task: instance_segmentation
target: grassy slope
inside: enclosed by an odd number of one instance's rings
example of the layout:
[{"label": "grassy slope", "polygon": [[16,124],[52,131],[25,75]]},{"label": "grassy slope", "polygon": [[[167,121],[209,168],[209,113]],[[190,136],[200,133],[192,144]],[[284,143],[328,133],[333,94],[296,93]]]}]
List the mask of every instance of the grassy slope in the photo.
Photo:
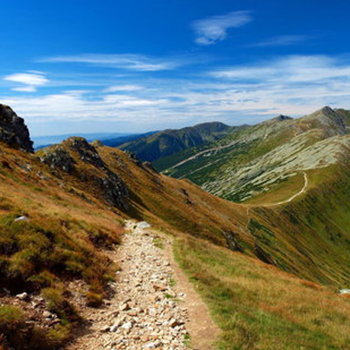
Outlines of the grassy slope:
[{"label": "grassy slope", "polygon": [[[87,301],[96,302],[104,293],[105,286],[115,268],[104,255],[99,252],[100,247],[106,247],[119,243],[123,231],[120,217],[109,210],[101,203],[87,193],[83,196],[80,191],[63,178],[59,179],[53,176],[47,167],[42,164],[32,155],[10,149],[1,144],[0,166],[0,290],[5,287],[13,293],[27,292],[40,293],[46,298],[50,308],[61,318],[61,323],[53,329],[30,329],[25,322],[28,315],[5,306],[0,309],[0,333],[8,334],[11,344],[17,349],[26,348],[31,349],[36,348],[51,349],[55,348],[70,335],[71,326],[78,318],[65,295],[67,282],[73,278],[82,279],[88,284],[90,291]],[[14,219],[23,215],[29,217],[27,221],[14,222]]]},{"label": "grassy slope", "polygon": [[189,238],[183,238],[176,241],[175,254],[181,266],[187,273],[208,305],[215,320],[223,331],[218,343],[218,349],[224,350],[253,349],[265,350],[328,349],[349,349],[350,313],[350,301],[333,293],[326,288],[314,283],[299,279],[281,271],[274,267],[258,262],[239,253],[234,253],[206,242]]},{"label": "grassy slope", "polygon": [[[107,163],[125,171],[118,172],[130,188],[134,189],[133,198],[141,216],[175,235],[176,239],[175,253],[183,269],[187,272],[209,306],[214,318],[223,331],[218,345],[218,349],[348,349],[350,322],[350,301],[337,295],[337,288],[346,286],[350,274],[347,247],[343,245],[347,238],[347,221],[337,223],[344,226],[342,241],[334,241],[322,228],[330,226],[336,214],[334,200],[346,201],[348,188],[343,183],[350,183],[347,179],[340,180],[339,175],[347,174],[346,168],[338,169],[327,173],[327,169],[309,172],[310,192],[298,199],[291,205],[285,205],[279,208],[254,208],[250,210],[249,233],[246,229],[248,222],[247,207],[223,201],[204,193],[187,181],[177,181],[144,169],[136,164],[131,164],[127,156],[112,149],[104,148],[99,152]],[[237,220],[234,224],[239,240],[246,239],[245,254],[234,252],[222,247],[223,241],[218,231],[225,223],[223,213]],[[277,267],[263,263],[252,256],[252,238],[276,261]],[[297,215],[301,217],[314,214],[312,225],[294,220]],[[334,198],[330,198],[329,188],[333,188]],[[350,212],[350,208],[341,205],[345,213]],[[315,212],[305,202],[318,208]],[[283,273],[278,267],[294,274]],[[339,190],[344,191],[344,195],[340,199]],[[324,207],[326,197],[330,206]],[[184,197],[183,188],[189,194]],[[299,279],[297,275],[308,280]]]},{"label": "grassy slope", "polygon": [[277,265],[288,271],[294,272],[300,276],[335,286],[339,288],[347,285],[350,271],[349,265],[350,235],[348,228],[350,224],[350,206],[348,200],[350,189],[350,168],[348,164],[341,166],[322,169],[309,173],[310,187],[307,194],[287,205],[273,208],[266,208],[260,207],[251,210],[250,232],[255,235],[263,248],[276,259]]},{"label": "grassy slope", "polygon": [[246,209],[236,204],[228,202],[207,193],[188,181],[184,180],[179,181],[160,174],[131,160],[129,156],[117,149],[99,146],[98,150],[102,158],[108,165],[110,169],[117,172],[129,188],[132,208],[129,214],[140,219],[144,219],[167,228],[207,239],[218,244],[225,245],[225,240],[221,231],[233,231],[241,234],[242,244],[252,245],[251,237],[245,235]]},{"label": "grassy slope", "polygon": [[[292,204],[276,208],[253,208],[248,212],[247,207],[214,197],[186,180],[179,181],[156,173],[119,150],[106,147],[97,147],[100,155],[109,168],[121,177],[130,191],[130,209],[127,214],[135,218],[148,220],[158,227],[171,232],[179,238],[177,249],[184,268],[195,276],[220,325],[225,331],[221,347],[225,349],[244,348],[246,342],[258,349],[268,349],[269,342],[279,349],[278,344],[287,344],[287,330],[296,334],[294,341],[289,343],[292,350],[304,346],[311,348],[343,349],[347,338],[344,314],[338,310],[342,307],[348,309],[348,302],[339,298],[334,292],[337,287],[346,287],[345,283],[350,275],[347,248],[349,217],[348,198],[350,175],[347,167],[329,172],[325,169],[309,173],[310,191]],[[32,286],[39,291],[52,286],[63,293],[67,277],[84,278],[93,293],[102,294],[105,281],[111,271],[106,260],[96,247],[118,242],[122,214],[116,209],[107,208],[96,190],[70,176],[60,173],[61,180],[50,173],[50,169],[30,155],[4,148],[5,152],[0,155],[2,162],[0,191],[1,205],[2,251],[2,267],[8,271],[22,271],[18,285],[36,275],[40,276]],[[266,265],[253,258],[256,244],[281,268],[303,278],[329,285],[330,289],[303,282],[290,275],[281,273],[277,268]],[[246,254],[230,253],[222,231],[232,233]],[[20,215],[27,215],[31,221],[13,224],[13,219]],[[23,241],[18,251],[5,250],[15,243]],[[59,270],[50,269],[57,257],[62,263]],[[77,166],[87,171],[94,171],[77,159]],[[313,306],[307,309],[307,304],[314,305],[318,301],[324,303],[319,311]],[[32,267],[33,249],[29,247],[41,248],[34,255],[34,271]],[[283,283],[292,287],[285,301],[286,293]],[[43,253],[48,258],[48,266],[42,264]],[[264,292],[259,293],[258,286],[265,282]],[[295,306],[292,313],[282,311],[290,306]],[[63,325],[69,327],[69,317],[62,315],[66,320]],[[42,172],[48,180],[40,179],[38,171]],[[45,235],[55,238],[46,244]],[[8,242],[4,233],[10,232]],[[274,310],[273,303],[280,305]],[[302,304],[301,295],[306,296]],[[331,329],[324,329],[323,323]],[[315,314],[320,316],[310,319]],[[59,253],[51,255],[51,251]]]},{"label": "grassy slope", "polygon": [[[143,218],[177,234],[186,233],[194,237],[206,239],[218,245],[228,246],[222,232],[231,232],[246,254],[259,256],[257,248],[271,258],[271,261],[284,270],[312,281],[329,285],[333,288],[345,287],[350,274],[350,258],[348,253],[350,236],[347,231],[350,209],[347,199],[350,188],[350,166],[326,168],[308,172],[309,182],[308,191],[289,204],[270,208],[253,205],[240,205],[223,200],[206,193],[186,180],[179,181],[156,173],[133,162],[124,153],[111,148],[104,147],[98,149],[105,162],[120,175],[130,190],[134,209],[129,213],[135,217]],[[299,191],[302,186],[301,180],[298,176],[298,181],[294,186]],[[271,198],[272,203],[276,200]]]}]

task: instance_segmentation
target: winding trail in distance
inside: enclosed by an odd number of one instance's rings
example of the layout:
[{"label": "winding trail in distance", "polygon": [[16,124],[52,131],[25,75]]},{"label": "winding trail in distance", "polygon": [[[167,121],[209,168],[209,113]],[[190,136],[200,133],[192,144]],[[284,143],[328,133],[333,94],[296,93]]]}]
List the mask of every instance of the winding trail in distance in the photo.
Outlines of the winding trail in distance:
[{"label": "winding trail in distance", "polygon": [[286,200],[282,201],[272,204],[267,204],[261,206],[268,207],[275,206],[285,204],[290,202],[296,198],[297,197],[301,195],[305,192],[307,188],[309,183],[307,175],[304,171],[303,173],[304,177],[304,185],[302,189],[297,193],[293,195],[293,196]]},{"label": "winding trail in distance", "polygon": [[247,227],[248,228],[250,221],[251,217],[250,216],[250,209],[256,207],[272,207],[289,203],[299,196],[306,192],[309,182],[307,175],[304,171],[303,173],[304,177],[304,185],[302,189],[298,192],[289,198],[290,199],[285,200],[275,203],[269,204],[253,205],[249,205],[249,204],[246,206],[247,210],[247,214],[248,218]]}]

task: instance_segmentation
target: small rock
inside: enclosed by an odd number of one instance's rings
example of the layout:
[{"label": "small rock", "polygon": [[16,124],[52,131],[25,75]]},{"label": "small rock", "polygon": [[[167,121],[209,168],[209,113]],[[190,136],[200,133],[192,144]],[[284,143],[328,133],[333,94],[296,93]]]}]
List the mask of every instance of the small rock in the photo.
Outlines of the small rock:
[{"label": "small rock", "polygon": [[24,292],[23,293],[17,294],[16,297],[18,299],[25,301],[29,299],[29,297],[28,293]]},{"label": "small rock", "polygon": [[166,286],[157,284],[154,284],[153,287],[155,291],[166,291],[168,288]]},{"label": "small rock", "polygon": [[128,330],[132,328],[133,326],[131,322],[128,322],[124,324],[121,326],[121,328],[126,329]]},{"label": "small rock", "polygon": [[181,322],[175,319],[171,319],[169,322],[169,326],[173,328],[175,327],[183,324],[183,322]]},{"label": "small rock", "polygon": [[111,327],[107,326],[103,326],[100,330],[101,333],[105,333],[109,331],[110,331]]},{"label": "small rock", "polygon": [[147,344],[143,347],[146,349],[154,349],[158,346],[154,343],[152,342]]},{"label": "small rock", "polygon": [[48,311],[44,311],[43,313],[43,317],[47,318],[51,318],[52,316],[52,314]]},{"label": "small rock", "polygon": [[29,219],[25,216],[19,216],[21,217],[17,217],[14,221],[14,222],[23,221],[28,221]]},{"label": "small rock", "polygon": [[120,310],[123,311],[127,311],[131,309],[128,303],[124,303],[126,304],[122,304],[120,307]]}]

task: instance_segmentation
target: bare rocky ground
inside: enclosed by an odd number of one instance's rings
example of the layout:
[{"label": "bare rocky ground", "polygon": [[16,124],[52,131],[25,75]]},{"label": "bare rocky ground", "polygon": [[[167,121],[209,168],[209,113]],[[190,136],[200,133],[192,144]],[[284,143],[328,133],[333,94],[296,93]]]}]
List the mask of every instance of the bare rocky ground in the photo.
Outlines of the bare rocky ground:
[{"label": "bare rocky ground", "polygon": [[[170,239],[164,236],[160,237],[148,227],[146,223],[136,223],[132,221],[127,221],[127,233],[124,237],[122,246],[116,252],[110,253],[110,258],[119,263],[121,270],[118,274],[117,281],[110,286],[116,292],[101,309],[87,308],[82,315],[89,321],[90,325],[76,341],[67,348],[70,350],[126,349],[131,350],[147,349],[184,350],[190,347],[200,350],[210,350],[218,330],[211,320],[205,306],[191,285],[174,262],[169,248],[171,243]],[[179,279],[179,284],[175,284],[174,278]]]}]

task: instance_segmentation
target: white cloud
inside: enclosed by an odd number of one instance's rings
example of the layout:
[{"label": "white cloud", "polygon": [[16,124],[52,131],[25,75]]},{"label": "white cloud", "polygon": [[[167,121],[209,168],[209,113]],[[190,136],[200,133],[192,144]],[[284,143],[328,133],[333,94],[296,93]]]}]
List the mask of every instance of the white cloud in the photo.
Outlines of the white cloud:
[{"label": "white cloud", "polygon": [[192,23],[192,26],[195,31],[196,35],[196,43],[200,45],[211,45],[223,40],[226,39],[228,29],[233,28],[238,28],[243,26],[247,24],[253,20],[251,15],[251,11],[235,11],[224,15],[211,17],[199,20]]},{"label": "white cloud", "polygon": [[251,65],[237,66],[209,73],[218,78],[223,78],[235,81],[255,81],[288,83],[322,82],[328,79],[338,79],[336,78],[346,79],[350,78],[350,65],[346,64],[339,60],[325,56],[289,56],[263,62],[259,62]]},{"label": "white cloud", "polygon": [[248,45],[251,47],[263,47],[282,46],[287,46],[299,44],[304,42],[308,40],[310,38],[304,35],[282,35],[284,36],[279,36],[271,38],[268,39],[254,44]]},{"label": "white cloud", "polygon": [[13,91],[26,92],[36,92],[36,88],[33,86],[26,86],[22,87],[18,87],[12,88]]},{"label": "white cloud", "polygon": [[3,79],[7,81],[23,84],[25,86],[15,87],[11,89],[15,91],[28,92],[35,92],[37,89],[37,87],[47,84],[49,81],[42,73],[36,72],[32,72],[30,73],[18,73],[6,76]]},{"label": "white cloud", "polygon": [[325,56],[288,56],[239,66],[235,66],[201,75],[166,78],[150,78],[137,80],[134,75],[131,81],[124,77],[121,84],[116,86],[108,80],[105,90],[90,91],[77,89],[54,94],[39,96],[29,96],[1,97],[0,101],[10,105],[29,122],[45,123],[49,127],[54,120],[66,121],[68,126],[72,121],[86,121],[85,125],[103,122],[108,130],[110,123],[125,123],[131,132],[133,128],[156,129],[188,125],[206,121],[218,120],[232,124],[240,124],[258,122],[278,114],[297,115],[307,114],[325,105],[350,109],[350,63],[342,59]]},{"label": "white cloud", "polygon": [[54,63],[83,63],[98,66],[102,66],[137,71],[150,71],[148,72],[156,71],[173,70],[184,63],[174,59],[159,59],[143,55],[129,54],[80,54],[82,55],[68,56],[61,56],[45,58],[40,60],[41,62]]},{"label": "white cloud", "polygon": [[139,85],[114,85],[116,86],[111,86],[103,90],[103,92],[107,93],[120,92],[134,91],[138,91],[143,89],[143,87]]}]

